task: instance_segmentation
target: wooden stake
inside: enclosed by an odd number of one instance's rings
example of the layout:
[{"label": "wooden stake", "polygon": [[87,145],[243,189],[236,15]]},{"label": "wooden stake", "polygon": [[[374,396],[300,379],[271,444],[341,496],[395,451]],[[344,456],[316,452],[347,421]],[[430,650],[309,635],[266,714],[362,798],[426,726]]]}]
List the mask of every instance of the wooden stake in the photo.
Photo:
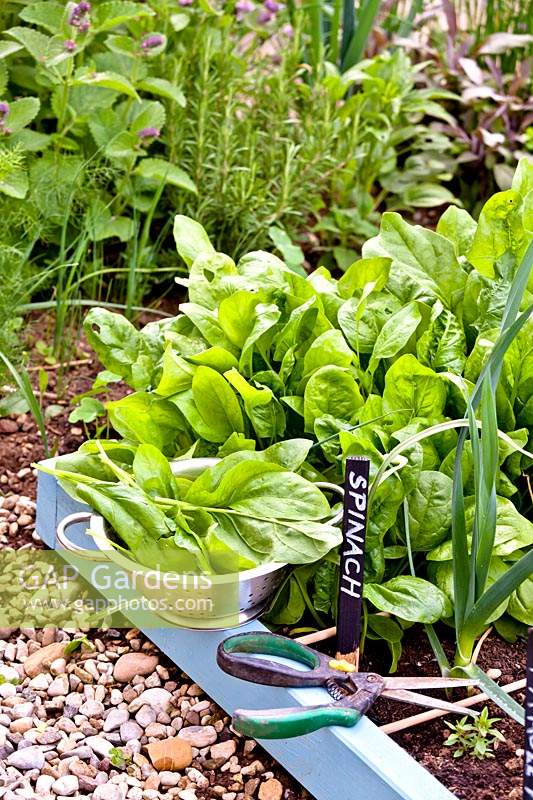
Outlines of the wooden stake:
[{"label": "wooden stake", "polygon": [[[444,716],[450,712],[434,709],[399,720],[394,722],[379,726],[382,731],[388,734],[395,733],[424,723],[438,718]],[[459,701],[454,704],[460,708],[474,706],[487,701],[490,699],[484,692]],[[524,689],[526,685],[526,680],[522,679],[499,688],[508,694]]]},{"label": "wooden stake", "polygon": [[307,634],[301,636],[295,637],[295,641],[299,642],[306,645],[312,644],[326,640],[336,635],[336,627],[335,626],[328,628],[321,631],[317,631]]}]

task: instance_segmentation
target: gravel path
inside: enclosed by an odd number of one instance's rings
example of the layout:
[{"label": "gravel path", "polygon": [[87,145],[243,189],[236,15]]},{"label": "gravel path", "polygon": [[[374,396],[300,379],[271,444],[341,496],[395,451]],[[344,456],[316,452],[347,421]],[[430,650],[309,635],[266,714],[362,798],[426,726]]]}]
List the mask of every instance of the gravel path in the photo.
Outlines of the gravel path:
[{"label": "gravel path", "polygon": [[[242,738],[230,729],[230,718],[137,630],[94,632],[88,635],[87,644],[70,655],[63,650],[72,639],[83,637],[83,632],[50,628],[42,630],[0,628],[0,799],[5,800],[36,800],[40,798],[92,798],[96,800],[205,800],[216,798],[223,800],[305,800],[311,798],[253,741]],[[39,546],[39,538],[34,530],[35,503],[21,488],[32,472],[23,468],[16,475],[19,493],[0,496],[0,548]]]},{"label": "gravel path", "polygon": [[283,771],[275,767],[258,745],[231,732],[227,715],[203,694],[203,690],[172,665],[165,666],[157,649],[136,630],[100,632],[86,645],[69,656],[64,653],[65,644],[83,634],[49,628],[41,631],[0,629],[0,797],[9,800],[55,797],[86,797],[95,800],[172,800],[203,800],[209,798],[240,800],[256,797],[260,800],[293,800],[310,797],[305,790],[292,786]]}]

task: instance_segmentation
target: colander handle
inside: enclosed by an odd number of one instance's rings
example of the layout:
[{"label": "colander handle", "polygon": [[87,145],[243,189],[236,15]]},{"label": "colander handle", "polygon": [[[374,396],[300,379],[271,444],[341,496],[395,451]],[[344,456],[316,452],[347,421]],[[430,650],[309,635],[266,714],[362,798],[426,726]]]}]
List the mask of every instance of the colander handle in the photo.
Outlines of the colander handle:
[{"label": "colander handle", "polygon": [[[321,481],[316,481],[315,485],[322,489],[330,491],[338,494],[343,501],[344,499],[344,491],[343,487],[333,483]],[[343,509],[342,509],[337,513],[328,521],[330,525],[337,525],[342,521],[343,517]]]},{"label": "colander handle", "polygon": [[83,522],[90,523],[93,513],[84,511],[70,514],[63,518],[58,524],[56,530],[56,537],[58,542],[63,549],[78,556],[89,560],[96,561],[106,560],[104,556],[97,550],[89,550],[76,544],[69,539],[66,533],[67,528],[74,524],[78,524]]}]

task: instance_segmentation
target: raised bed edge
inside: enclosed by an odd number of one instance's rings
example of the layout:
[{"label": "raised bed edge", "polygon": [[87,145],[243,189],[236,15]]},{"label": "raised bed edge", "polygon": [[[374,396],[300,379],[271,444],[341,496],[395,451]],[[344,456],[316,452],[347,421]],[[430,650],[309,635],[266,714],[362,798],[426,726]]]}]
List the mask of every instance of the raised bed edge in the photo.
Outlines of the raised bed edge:
[{"label": "raised bed edge", "polygon": [[[281,740],[262,740],[261,745],[319,800],[330,800],[333,791],[337,800],[354,800],[362,797],[377,800],[457,800],[456,796],[367,718],[363,718],[355,728],[331,727],[297,739]],[[161,627],[143,631],[167,656],[205,690],[207,694],[229,713],[238,707],[256,708],[285,707],[323,703],[328,697],[326,691],[318,688],[298,689],[275,688],[247,683],[225,675],[216,665],[215,656],[217,644],[228,634],[224,632],[202,632]],[[49,547],[56,548],[56,524],[66,515],[87,508],[69,497],[52,476],[39,472],[38,482],[36,530]],[[88,546],[81,527],[73,530],[73,539]],[[253,622],[240,630],[266,630],[259,622]],[[52,466],[60,458],[42,462]]]}]

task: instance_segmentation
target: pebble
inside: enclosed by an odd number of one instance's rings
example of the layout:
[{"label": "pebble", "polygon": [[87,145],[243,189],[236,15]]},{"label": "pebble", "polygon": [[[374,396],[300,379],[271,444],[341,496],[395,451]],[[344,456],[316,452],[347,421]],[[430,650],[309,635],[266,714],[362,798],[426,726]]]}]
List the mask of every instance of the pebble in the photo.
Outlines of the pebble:
[{"label": "pebble", "polygon": [[156,713],[165,712],[170,706],[172,696],[170,692],[162,688],[156,687],[146,690],[130,703],[129,707],[129,711],[134,712],[139,710],[144,705],[150,706]]},{"label": "pebble", "polygon": [[[0,664],[0,675],[6,682],[13,681],[18,681],[20,677],[18,672],[16,669],[5,664]],[[6,654],[6,651],[4,651],[4,659],[9,660]]]},{"label": "pebble", "polygon": [[123,742],[128,742],[129,740],[133,740],[140,739],[143,734],[143,729],[138,723],[133,720],[129,720],[120,725],[120,736]]},{"label": "pebble", "polygon": [[112,708],[105,719],[103,727],[104,732],[108,732],[113,731],[120,727],[124,723],[129,721],[129,713],[126,709]]},{"label": "pebble", "polygon": [[35,677],[30,680],[28,686],[28,687],[37,691],[47,691],[49,686],[51,682],[49,674],[44,673],[40,673]]},{"label": "pebble", "polygon": [[108,757],[109,753],[113,746],[111,742],[101,737],[97,736],[91,736],[86,738],[84,743],[95,753],[100,756],[104,757]]},{"label": "pebble", "polygon": [[157,715],[155,711],[151,707],[147,705],[143,705],[139,710],[135,716],[135,718],[138,723],[142,728],[146,728],[150,724],[156,721]]},{"label": "pebble", "polygon": [[206,747],[215,743],[217,739],[217,734],[215,728],[209,725],[203,726],[191,726],[183,728],[178,732],[178,737],[187,740],[193,747],[197,747],[199,749]]},{"label": "pebble", "polygon": [[52,786],[52,790],[56,795],[69,796],[73,795],[79,790],[79,784],[78,777],[74,775],[65,775],[55,780]]},{"label": "pebble", "polygon": [[192,788],[188,788],[183,790],[178,793],[178,797],[182,800],[197,800],[196,792]]},{"label": "pebble", "polygon": [[24,663],[24,671],[28,677],[32,678],[50,666],[51,663],[56,659],[63,656],[64,648],[64,643],[55,642],[41,648],[30,655],[28,657]]},{"label": "pebble", "polygon": [[89,717],[95,718],[99,718],[103,716],[105,711],[105,707],[101,702],[94,700],[89,699],[80,705],[79,709],[79,713]]},{"label": "pebble", "polygon": [[115,664],[113,671],[113,676],[116,681],[122,683],[128,683],[136,676],[147,676],[154,672],[158,664],[159,658],[155,655],[151,655],[133,652],[127,653],[119,657]]},{"label": "pebble", "polygon": [[68,677],[65,675],[60,675],[55,677],[48,687],[47,692],[49,697],[64,697],[69,691],[69,686]]},{"label": "pebble", "polygon": [[192,762],[193,757],[191,744],[187,741],[178,737],[172,737],[161,741],[150,743],[147,747],[149,757],[154,767],[159,771],[179,771],[189,766]]},{"label": "pebble", "polygon": [[122,792],[118,784],[107,782],[107,783],[97,786],[93,793],[92,800],[123,800]]},{"label": "pebble", "polygon": [[43,752],[39,746],[30,746],[14,752],[8,756],[7,762],[9,766],[12,766],[20,770],[26,770],[35,769],[40,770],[43,768],[45,761],[45,757]]},{"label": "pebble", "polygon": [[283,787],[280,781],[275,778],[271,778],[260,785],[258,794],[259,800],[281,800],[283,793]]},{"label": "pebble", "polygon": [[35,788],[37,795],[44,795],[49,794],[52,786],[54,782],[54,777],[50,775],[43,774],[38,776],[36,783]]},{"label": "pebble", "polygon": [[209,781],[198,769],[194,768],[187,769],[187,777],[200,788],[203,789],[207,788],[209,785]]},{"label": "pebble", "polygon": [[226,762],[236,751],[236,742],[230,738],[229,740],[215,744],[211,746],[210,751],[211,758],[216,759],[224,759]]},{"label": "pebble", "polygon": [[161,786],[166,787],[172,787],[177,786],[181,778],[181,774],[178,772],[164,770],[159,773],[159,778]]}]

